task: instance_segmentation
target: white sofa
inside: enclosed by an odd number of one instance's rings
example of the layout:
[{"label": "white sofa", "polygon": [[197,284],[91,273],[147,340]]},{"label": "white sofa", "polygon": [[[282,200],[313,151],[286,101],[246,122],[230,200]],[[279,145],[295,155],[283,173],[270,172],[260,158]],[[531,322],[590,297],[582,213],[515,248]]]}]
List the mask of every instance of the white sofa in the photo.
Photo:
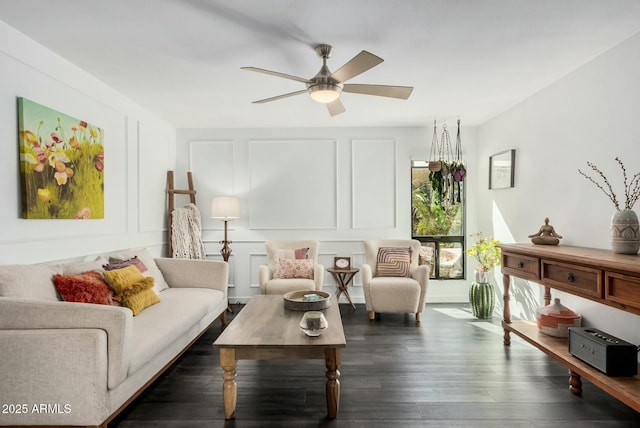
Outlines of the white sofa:
[{"label": "white sofa", "polygon": [[105,259],[87,263],[22,265],[0,265],[0,398],[0,426],[29,425],[105,426],[172,363],[220,316],[222,323],[227,306],[228,264],[216,261],[152,258],[144,249],[145,255],[141,258],[158,285],[160,302],[148,307],[134,317],[130,309],[124,307],[59,301],[51,277],[56,273],[80,273],[101,266]]}]

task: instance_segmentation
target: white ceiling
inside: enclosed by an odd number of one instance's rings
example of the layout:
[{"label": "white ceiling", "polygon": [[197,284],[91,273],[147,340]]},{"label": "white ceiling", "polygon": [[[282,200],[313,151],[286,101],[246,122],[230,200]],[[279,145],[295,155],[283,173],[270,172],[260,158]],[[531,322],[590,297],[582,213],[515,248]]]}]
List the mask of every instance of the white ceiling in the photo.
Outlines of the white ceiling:
[{"label": "white ceiling", "polygon": [[[639,31],[640,27],[640,1],[631,0],[262,0],[0,0],[0,19],[112,86],[177,127],[315,127],[338,126],[420,126],[460,117],[464,125],[477,125],[514,105]],[[363,49],[382,57],[385,62],[348,82],[415,86],[409,101],[346,93],[341,96],[347,112],[332,118],[305,94],[265,104],[250,104],[253,101],[305,88],[303,83],[243,70],[240,66],[254,66],[309,78],[316,74],[322,64],[312,47],[319,43],[330,43],[336,50],[327,65],[334,71]]]}]

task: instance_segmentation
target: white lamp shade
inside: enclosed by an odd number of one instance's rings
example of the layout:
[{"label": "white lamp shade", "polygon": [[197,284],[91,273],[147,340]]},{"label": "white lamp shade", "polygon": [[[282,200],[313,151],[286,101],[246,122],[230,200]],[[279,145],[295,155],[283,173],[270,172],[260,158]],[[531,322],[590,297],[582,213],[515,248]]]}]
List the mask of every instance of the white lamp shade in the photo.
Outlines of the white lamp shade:
[{"label": "white lamp shade", "polygon": [[211,205],[211,218],[224,219],[231,219],[240,217],[240,209],[239,200],[237,197],[227,196],[225,197],[217,197],[213,198]]}]

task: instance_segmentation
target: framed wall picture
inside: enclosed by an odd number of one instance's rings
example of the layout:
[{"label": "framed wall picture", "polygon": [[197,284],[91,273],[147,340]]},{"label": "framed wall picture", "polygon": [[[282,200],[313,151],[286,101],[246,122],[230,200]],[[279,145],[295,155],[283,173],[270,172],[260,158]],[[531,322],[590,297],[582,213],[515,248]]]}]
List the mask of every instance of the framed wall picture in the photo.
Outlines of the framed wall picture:
[{"label": "framed wall picture", "polygon": [[351,258],[349,257],[334,257],[334,268],[339,269],[343,269],[347,270],[351,268]]},{"label": "framed wall picture", "polygon": [[104,132],[102,128],[25,98],[18,97],[18,115],[21,187],[23,219],[104,219]]},{"label": "framed wall picture", "polygon": [[499,189],[512,188],[514,187],[515,167],[515,149],[510,149],[490,156],[489,163],[489,189]]}]

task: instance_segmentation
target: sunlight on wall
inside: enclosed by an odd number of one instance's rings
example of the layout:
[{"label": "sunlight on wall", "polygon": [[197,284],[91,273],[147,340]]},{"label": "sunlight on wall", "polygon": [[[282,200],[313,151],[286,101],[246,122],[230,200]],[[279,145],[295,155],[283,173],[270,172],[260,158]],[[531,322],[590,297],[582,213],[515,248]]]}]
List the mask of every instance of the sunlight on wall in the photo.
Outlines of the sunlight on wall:
[{"label": "sunlight on wall", "polygon": [[508,226],[500,210],[495,201],[493,201],[492,220],[493,236],[497,239],[504,243],[514,243],[515,239]]},{"label": "sunlight on wall", "polygon": [[[542,288],[536,284],[519,278],[512,277],[510,285],[510,296],[511,314],[513,318],[517,318],[531,320],[535,320],[536,309],[541,306],[541,298]],[[493,236],[497,239],[504,243],[514,243],[515,239],[507,223],[495,201],[493,201],[492,218],[492,222]],[[503,279],[499,269],[496,269],[494,273],[496,281],[498,285],[497,290],[499,290],[498,294],[503,294]],[[502,312],[504,304],[503,300],[499,295],[496,301],[497,310]]]}]

